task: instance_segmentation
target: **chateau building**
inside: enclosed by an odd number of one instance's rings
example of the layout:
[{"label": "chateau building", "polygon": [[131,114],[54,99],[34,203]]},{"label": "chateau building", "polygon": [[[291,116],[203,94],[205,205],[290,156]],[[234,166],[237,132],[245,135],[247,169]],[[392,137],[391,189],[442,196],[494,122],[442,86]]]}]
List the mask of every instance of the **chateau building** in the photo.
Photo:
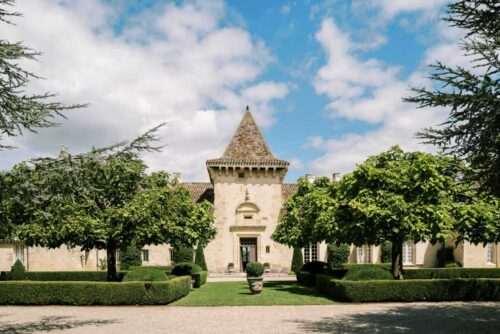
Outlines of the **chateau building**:
[{"label": "chateau building", "polygon": [[[252,260],[267,264],[270,271],[288,273],[291,265],[292,249],[273,241],[271,236],[277,225],[285,202],[297,189],[296,184],[283,183],[290,163],[274,156],[262,135],[251,113],[247,110],[222,157],[208,160],[206,165],[210,179],[210,183],[183,183],[184,187],[189,190],[194,201],[199,202],[207,200],[213,203],[217,235],[204,250],[209,272],[243,272],[246,264]],[[52,249],[37,247],[25,247],[19,242],[0,241],[0,271],[8,271],[16,259],[20,259],[28,270],[34,271],[79,270],[105,270],[106,250],[94,250],[83,253],[80,249],[63,247]],[[466,267],[500,267],[500,248],[498,244],[478,245],[463,243],[454,248],[455,261]],[[427,242],[405,242],[403,249],[403,262],[406,267],[432,267],[437,265],[437,251],[442,245],[433,245]],[[172,248],[168,245],[146,246],[142,251],[143,265],[171,265]],[[351,246],[350,263],[377,263],[381,261],[380,247],[369,245],[361,247]],[[326,244],[310,244],[302,250],[305,262],[317,260],[326,261]]]}]

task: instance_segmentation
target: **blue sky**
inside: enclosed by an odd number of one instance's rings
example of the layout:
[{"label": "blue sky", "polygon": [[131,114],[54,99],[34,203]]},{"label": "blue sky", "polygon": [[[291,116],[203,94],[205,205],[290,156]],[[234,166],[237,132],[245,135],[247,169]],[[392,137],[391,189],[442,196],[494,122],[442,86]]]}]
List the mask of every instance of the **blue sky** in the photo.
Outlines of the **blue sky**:
[{"label": "blue sky", "polygon": [[[245,105],[249,104],[275,155],[293,162],[286,180],[291,181],[306,173],[329,175],[333,172],[347,173],[366,157],[398,144],[407,149],[434,151],[432,147],[421,145],[414,137],[415,132],[444,120],[444,112],[417,109],[400,101],[411,86],[429,86],[426,64],[438,59],[457,65],[463,61],[457,48],[459,34],[440,21],[447,0],[386,0],[208,1],[46,0],[21,1],[18,9],[26,15],[15,27],[9,27],[8,34],[43,52],[40,62],[26,65],[48,79],[34,83],[30,89],[56,91],[64,102],[89,102],[92,107],[68,116],[59,129],[50,129],[12,141],[20,148],[7,154],[0,167],[6,168],[19,161],[34,156],[55,154],[61,145],[77,152],[131,137],[160,121],[168,121],[164,136],[167,147],[163,154],[145,157],[153,168],[179,172],[188,180],[207,180],[203,162],[220,154],[238,123]],[[49,24],[31,23],[38,13]],[[67,32],[68,37],[61,40],[60,31]],[[60,39],[49,38],[58,34]]]}]

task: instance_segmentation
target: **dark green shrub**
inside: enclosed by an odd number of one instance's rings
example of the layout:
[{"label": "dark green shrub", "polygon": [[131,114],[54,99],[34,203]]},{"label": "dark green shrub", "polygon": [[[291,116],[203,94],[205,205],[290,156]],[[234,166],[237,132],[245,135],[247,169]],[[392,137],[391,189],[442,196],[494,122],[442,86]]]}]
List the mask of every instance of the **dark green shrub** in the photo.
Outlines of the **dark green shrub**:
[{"label": "dark green shrub", "polygon": [[173,259],[174,264],[181,263],[192,263],[193,261],[193,253],[194,251],[192,247],[175,247],[173,253]]},{"label": "dark green shrub", "polygon": [[447,268],[460,268],[460,265],[456,262],[447,262],[444,267]]},{"label": "dark green shrub", "polygon": [[24,266],[22,262],[18,259],[19,260],[16,260],[14,264],[11,268],[10,274],[10,278],[13,280],[22,280],[26,279],[26,271]]},{"label": "dark green shrub", "polygon": [[384,263],[391,263],[392,261],[392,243],[387,241],[387,242],[382,243],[381,248],[381,262]]},{"label": "dark green shrub", "polygon": [[195,264],[196,264],[202,268],[202,270],[207,271],[207,266],[204,254],[203,246],[202,248],[200,245],[197,246],[195,257]]},{"label": "dark green shrub", "polygon": [[441,267],[445,267],[447,263],[454,263],[455,261],[453,252],[455,248],[447,246],[444,246],[438,250],[437,253],[437,257],[438,267],[443,268]]},{"label": "dark green shrub", "polygon": [[297,281],[300,285],[311,287],[315,286],[315,276],[317,275],[308,272],[302,271],[298,271],[300,272],[296,273]]},{"label": "dark green shrub", "polygon": [[164,270],[145,267],[139,267],[133,270],[128,271],[123,279],[124,282],[135,281],[162,281],[169,280]]},{"label": "dark green shrub", "polygon": [[255,262],[249,262],[246,267],[247,278],[248,277],[260,277],[263,275],[264,271],[264,267],[261,263]]},{"label": "dark green shrub", "polygon": [[195,273],[191,275],[191,276],[194,281],[193,287],[196,288],[198,288],[205,284],[207,281],[208,276],[208,272],[206,271],[200,271],[202,272]]},{"label": "dark green shrub", "polygon": [[403,276],[405,280],[418,279],[441,279],[464,278],[500,278],[500,268],[424,268],[420,269],[414,269],[404,270]]},{"label": "dark green shrub", "polygon": [[496,279],[456,279],[434,280],[395,280],[363,281],[354,281],[336,280],[327,275],[317,275],[316,280],[316,286],[317,290],[337,300],[344,301],[356,302],[411,301],[469,301],[476,300],[480,301],[493,300],[500,300],[500,280]]},{"label": "dark green shrub", "polygon": [[187,295],[190,291],[191,281],[190,277],[177,277],[168,281],[147,283],[141,282],[126,282],[122,283],[110,282],[32,282],[28,281],[0,282],[0,305],[144,305],[167,304]]},{"label": "dark green shrub", "polygon": [[189,263],[185,262],[187,263],[179,263],[173,266],[171,274],[177,276],[180,276],[191,275],[202,271],[201,267],[196,264],[192,263],[193,262]]},{"label": "dark green shrub", "polygon": [[343,264],[347,263],[349,257],[350,251],[350,246],[346,244],[341,244],[337,246],[336,244],[329,244],[327,247],[327,261],[329,269],[331,270],[342,267]]},{"label": "dark green shrub", "polygon": [[392,280],[393,278],[390,268],[388,266],[380,265],[372,265],[369,264],[365,265],[356,265],[346,266],[347,272],[342,279],[345,280],[359,281],[366,280]]},{"label": "dark green shrub", "polygon": [[293,247],[293,254],[291,268],[292,271],[297,274],[301,269],[303,265],[303,257],[301,248],[299,248],[295,247],[294,249]]},{"label": "dark green shrub", "polygon": [[328,265],[326,262],[318,261],[310,261],[312,262],[305,263],[301,270],[302,271],[314,274],[327,273],[328,271]]},{"label": "dark green shrub", "polygon": [[123,270],[129,270],[131,267],[136,266],[141,266],[142,262],[141,255],[141,249],[136,246],[135,244],[132,244],[120,251],[120,268]]}]

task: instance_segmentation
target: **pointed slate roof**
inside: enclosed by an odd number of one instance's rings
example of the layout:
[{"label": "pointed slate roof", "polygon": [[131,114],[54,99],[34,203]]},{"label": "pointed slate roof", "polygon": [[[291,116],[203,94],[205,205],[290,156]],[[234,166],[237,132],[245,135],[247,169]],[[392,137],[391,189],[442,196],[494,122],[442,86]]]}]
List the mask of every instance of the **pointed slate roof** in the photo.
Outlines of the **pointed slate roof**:
[{"label": "pointed slate roof", "polygon": [[290,164],[286,161],[275,158],[260,131],[248,107],[235,133],[221,158],[208,160],[206,166],[244,166],[267,167],[286,167]]},{"label": "pointed slate roof", "polygon": [[263,137],[250,111],[247,109],[237,129],[225,151],[222,158],[227,159],[236,159],[271,160],[275,159]]}]

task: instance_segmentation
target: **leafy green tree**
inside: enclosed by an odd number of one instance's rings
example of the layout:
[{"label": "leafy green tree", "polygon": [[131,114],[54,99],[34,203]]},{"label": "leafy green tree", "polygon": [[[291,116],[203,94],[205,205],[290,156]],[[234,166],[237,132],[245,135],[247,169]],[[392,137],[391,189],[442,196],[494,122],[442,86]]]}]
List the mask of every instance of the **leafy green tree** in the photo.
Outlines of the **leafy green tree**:
[{"label": "leafy green tree", "polygon": [[146,166],[138,154],[146,150],[153,151],[160,149],[149,144],[155,139],[156,127],[130,143],[124,143],[104,149],[96,149],[84,154],[72,155],[63,150],[58,158],[44,158],[15,166],[8,176],[12,196],[8,197],[4,205],[6,214],[0,218],[14,225],[18,225],[17,236],[29,246],[37,245],[51,248],[55,248],[65,244],[71,247],[81,247],[83,251],[95,248],[105,248],[107,252],[107,264],[108,280],[116,279],[116,254],[118,250],[135,242],[136,246],[141,248],[145,245],[167,243],[175,245],[193,245],[201,238],[208,239],[214,236],[213,218],[207,203],[199,205],[193,203],[188,192],[166,173],[146,174]]},{"label": "leafy green tree", "polygon": [[328,244],[327,249],[327,262],[330,269],[338,268],[348,262],[350,251],[350,246],[347,244]]},{"label": "leafy green tree", "polygon": [[301,248],[297,247],[294,247],[293,250],[292,262],[291,269],[294,273],[299,273],[304,264],[302,252]]},{"label": "leafy green tree", "polygon": [[203,246],[200,244],[198,244],[195,255],[195,264],[199,265],[205,272],[207,270],[207,266],[205,258]]},{"label": "leafy green tree", "polygon": [[[26,87],[32,79],[41,79],[37,75],[26,70],[21,67],[20,63],[26,60],[35,60],[40,54],[19,42],[10,42],[0,38],[0,150],[12,147],[1,143],[2,137],[13,137],[22,135],[24,129],[33,132],[38,128],[50,127],[56,125],[55,117],[64,117],[62,112],[66,110],[80,107],[83,105],[67,105],[54,101],[54,94],[46,93],[31,95],[26,92]],[[12,24],[11,19],[21,15],[19,13],[11,11],[9,7],[13,6],[16,1],[10,0],[0,0],[0,24]]]},{"label": "leafy green tree", "polygon": [[194,251],[193,247],[180,245],[181,246],[174,247],[173,258],[174,263],[182,263],[186,262],[193,263],[193,255]]},{"label": "leafy green tree", "polygon": [[402,278],[402,249],[404,241],[411,240],[415,242],[431,240],[431,242],[444,241],[453,236],[456,225],[456,214],[457,196],[462,189],[459,181],[463,171],[463,166],[450,158],[419,152],[405,152],[396,146],[385,152],[369,158],[341,180],[339,188],[339,205],[335,213],[336,220],[343,230],[343,240],[359,246],[366,244],[379,245],[389,241],[392,245],[391,253],[392,273],[395,279]]},{"label": "leafy green tree", "polygon": [[336,199],[335,194],[336,190],[335,183],[330,182],[327,178],[318,178],[312,183],[304,178],[298,179],[298,189],[296,193],[290,197],[285,205],[284,212],[277,227],[272,236],[273,240],[292,247],[303,247],[311,242],[315,242],[319,240],[323,240],[325,231],[331,232],[337,229],[331,215],[332,211],[336,206]]},{"label": "leafy green tree", "polygon": [[438,87],[431,89],[422,88],[414,89],[415,95],[405,100],[416,103],[421,107],[445,108],[450,111],[448,120],[438,127],[425,130],[418,135],[427,142],[440,146],[444,151],[452,155],[465,158],[474,170],[469,176],[481,185],[485,190],[500,198],[500,2],[489,0],[459,0],[451,3],[448,7],[448,15],[445,20],[452,26],[462,29],[465,34],[461,44],[463,52],[470,60],[470,69],[459,66],[449,66],[440,62],[431,66],[432,71],[431,78]]},{"label": "leafy green tree", "polygon": [[120,250],[120,268],[123,270],[127,270],[132,267],[139,266],[141,266],[142,262],[141,252],[141,248],[137,247],[133,241],[131,244],[124,247]]}]

